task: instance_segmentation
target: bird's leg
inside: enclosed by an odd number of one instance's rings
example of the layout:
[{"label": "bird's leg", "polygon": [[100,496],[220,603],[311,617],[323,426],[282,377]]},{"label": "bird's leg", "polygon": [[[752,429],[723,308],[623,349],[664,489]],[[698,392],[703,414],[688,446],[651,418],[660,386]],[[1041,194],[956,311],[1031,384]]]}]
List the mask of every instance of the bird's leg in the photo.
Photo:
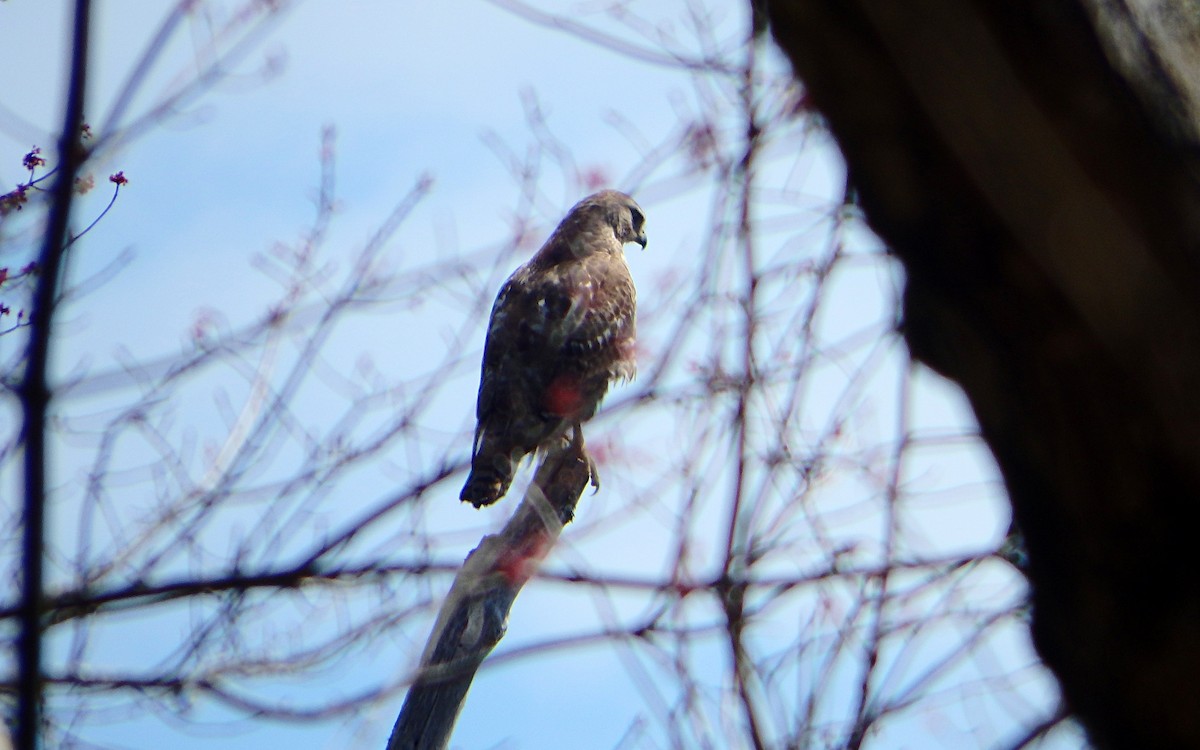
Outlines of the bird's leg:
[{"label": "bird's leg", "polygon": [[585,449],[581,423],[577,422],[573,424],[572,433],[570,444],[571,449],[575,452],[587,462],[589,474],[589,481],[593,488],[593,495],[600,489],[600,481],[597,464],[590,454]]}]

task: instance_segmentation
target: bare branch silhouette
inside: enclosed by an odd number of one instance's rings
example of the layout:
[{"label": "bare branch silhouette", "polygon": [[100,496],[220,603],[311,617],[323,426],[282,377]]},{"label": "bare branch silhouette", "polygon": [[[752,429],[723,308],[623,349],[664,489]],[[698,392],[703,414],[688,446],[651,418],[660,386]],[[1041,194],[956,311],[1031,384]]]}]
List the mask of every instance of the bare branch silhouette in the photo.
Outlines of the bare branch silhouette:
[{"label": "bare branch silhouette", "polygon": [[47,416],[51,395],[48,373],[56,301],[58,296],[63,258],[69,238],[68,226],[74,192],[74,180],[85,157],[79,142],[82,125],[89,48],[90,0],[76,0],[73,9],[71,62],[59,151],[62,159],[55,178],[45,232],[37,260],[38,278],[34,288],[30,316],[30,333],[25,365],[17,388],[24,416],[20,437],[24,456],[21,573],[21,604],[19,614],[16,743],[18,750],[36,750],[40,745],[42,707],[43,631],[42,616],[44,589],[45,528],[47,488]]},{"label": "bare branch silhouette", "polygon": [[[182,735],[228,719],[338,725],[363,745],[442,747],[447,743],[471,684],[473,707],[505,705],[489,681],[536,669],[553,691],[582,665],[605,665],[583,698],[606,708],[607,734],[586,746],[830,748],[922,746],[1037,746],[1079,732],[1030,646],[1024,550],[978,430],[941,380],[909,358],[899,330],[903,269],[870,231],[830,134],[750,8],[693,0],[659,6],[604,1],[563,8],[518,0],[490,4],[600,56],[672,78],[666,127],[607,102],[586,113],[567,111],[542,88],[513,83],[524,132],[481,123],[482,140],[511,182],[461,215],[437,200],[446,180],[405,173],[381,209],[360,196],[360,174],[341,177],[334,128],[323,131],[312,177],[286,198],[309,195],[312,212],[206,265],[200,291],[177,291],[186,312],[176,345],[146,347],[117,329],[103,351],[88,348],[83,322],[114,280],[146,269],[132,248],[66,270],[57,284],[62,362],[45,383],[54,396],[45,435],[59,463],[39,493],[50,509],[37,617],[45,639],[42,741],[47,746],[101,744],[114,722],[157,722]],[[613,392],[590,425],[588,448],[605,476],[604,489],[577,507],[580,462],[568,452],[541,465],[504,531],[495,515],[462,508],[454,497],[468,464],[481,331],[500,282],[535,250],[568,204],[609,185],[630,192],[645,209],[652,245],[630,261],[638,284],[639,379]],[[112,90],[89,150],[91,160],[128,152],[162,123],[196,124],[191,114],[276,29],[296,2],[171,3]],[[69,165],[31,150],[38,163],[0,213],[0,305],[22,310],[42,276],[31,240],[41,238],[51,206],[41,189]],[[0,414],[14,414],[24,346],[38,327],[0,313]],[[13,646],[26,610],[17,581],[18,539],[0,533],[0,551],[13,568],[0,589],[0,640]],[[609,160],[581,143],[571,124],[582,115],[606,127],[623,156]],[[133,172],[112,214],[96,194],[74,228],[105,228],[142,184]],[[14,487],[22,435],[0,417],[0,483]],[[216,303],[210,290],[252,277],[258,291],[239,306]],[[499,232],[461,242],[457,230],[498,217]],[[22,689],[15,673],[0,675],[0,698],[9,709]],[[0,504],[0,529],[17,529],[26,510]],[[174,69],[171,48],[187,39],[190,60]],[[89,231],[70,250],[90,249],[98,230]],[[636,93],[638,81],[622,79],[619,94]],[[130,319],[158,314],[130,305]]]}]

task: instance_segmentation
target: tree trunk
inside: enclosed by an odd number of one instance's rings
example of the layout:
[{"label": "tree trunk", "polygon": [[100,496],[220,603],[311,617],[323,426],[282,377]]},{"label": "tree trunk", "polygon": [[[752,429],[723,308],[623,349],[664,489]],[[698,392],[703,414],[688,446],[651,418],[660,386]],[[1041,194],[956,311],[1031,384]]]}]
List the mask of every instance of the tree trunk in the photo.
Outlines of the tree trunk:
[{"label": "tree trunk", "polygon": [[1200,3],[1139,0],[773,0],[768,7],[772,31],[842,148],[867,218],[907,268],[903,331],[913,355],[963,386],[1002,471],[1029,553],[1036,647],[1061,681],[1065,698],[1099,747],[1200,747],[1200,586],[1196,581],[1196,534],[1185,516],[1200,496],[1200,197],[1196,111],[1200,111]]}]

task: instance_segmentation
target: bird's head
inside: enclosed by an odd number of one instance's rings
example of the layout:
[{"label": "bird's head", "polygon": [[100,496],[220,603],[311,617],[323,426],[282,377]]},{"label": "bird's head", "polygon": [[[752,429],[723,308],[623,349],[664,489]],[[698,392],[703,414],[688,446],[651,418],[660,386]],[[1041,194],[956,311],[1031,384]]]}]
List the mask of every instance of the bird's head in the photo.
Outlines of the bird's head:
[{"label": "bird's head", "polygon": [[614,234],[621,243],[635,242],[645,249],[647,242],[647,236],[644,229],[645,221],[644,213],[638,204],[628,195],[615,191],[604,191],[605,199],[610,202],[609,219],[614,229]]},{"label": "bird's head", "polygon": [[631,242],[636,242],[644,249],[647,243],[647,238],[644,227],[645,223],[645,215],[640,206],[627,194],[614,190],[604,190],[589,196],[573,207],[564,224],[570,223],[572,216],[589,217],[583,220],[589,223],[598,221],[611,228],[615,237],[622,245]]}]

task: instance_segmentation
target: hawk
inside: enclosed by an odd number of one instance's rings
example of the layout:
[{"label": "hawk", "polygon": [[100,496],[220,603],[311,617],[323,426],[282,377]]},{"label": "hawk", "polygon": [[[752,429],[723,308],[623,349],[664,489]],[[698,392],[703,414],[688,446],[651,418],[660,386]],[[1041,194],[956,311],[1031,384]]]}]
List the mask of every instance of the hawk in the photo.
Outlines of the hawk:
[{"label": "hawk", "polygon": [[518,461],[535,451],[551,447],[572,429],[572,439],[582,444],[581,423],[592,417],[611,383],[635,376],[636,291],[624,255],[624,245],[633,241],[645,248],[644,212],[630,196],[614,190],[605,190],[584,198],[571,209],[538,252],[511,275],[500,290],[493,305],[484,348],[471,469],[459,498],[479,508],[496,502],[508,491]]}]

